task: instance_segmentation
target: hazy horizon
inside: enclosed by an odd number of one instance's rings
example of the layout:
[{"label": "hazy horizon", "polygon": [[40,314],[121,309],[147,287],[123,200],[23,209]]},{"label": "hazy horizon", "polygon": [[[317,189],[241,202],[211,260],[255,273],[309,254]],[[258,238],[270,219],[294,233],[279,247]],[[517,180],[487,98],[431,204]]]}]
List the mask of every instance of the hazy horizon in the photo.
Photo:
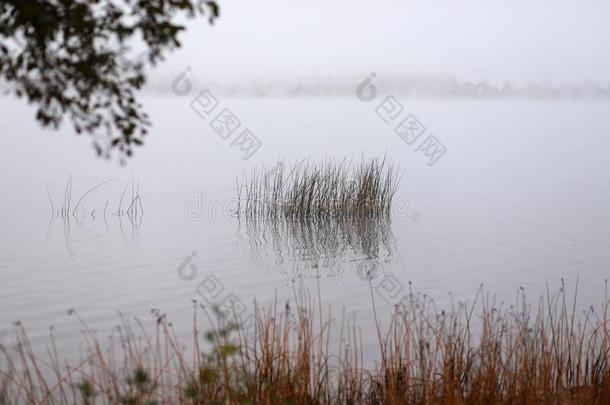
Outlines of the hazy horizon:
[{"label": "hazy horizon", "polygon": [[[1,52],[14,59],[17,69],[6,68],[0,86],[0,115],[6,135],[0,153],[1,221],[0,359],[15,340],[15,320],[28,329],[28,350],[45,355],[50,346],[74,361],[92,341],[83,324],[104,338],[126,319],[137,319],[146,341],[152,342],[167,318],[177,342],[198,341],[211,324],[198,315],[193,329],[193,309],[201,306],[231,331],[235,320],[253,319],[253,308],[284,309],[297,319],[318,324],[300,312],[297,287],[312,291],[311,307],[328,307],[329,330],[340,345],[353,339],[363,361],[355,370],[362,375],[386,362],[385,352],[379,355],[381,337],[398,334],[391,317],[417,294],[433,303],[435,328],[421,334],[418,320],[403,331],[418,341],[394,352],[428,353],[420,343],[453,331],[471,330],[465,302],[491,309],[475,320],[492,326],[494,339],[454,356],[454,342],[428,345],[459,360],[458,371],[476,365],[490,346],[527,368],[556,382],[530,385],[537,394],[566,380],[565,395],[587,390],[600,393],[597,376],[610,376],[610,362],[588,369],[581,384],[572,378],[583,364],[593,364],[607,355],[610,326],[594,311],[579,319],[568,317],[568,305],[577,314],[600,302],[603,315],[610,306],[607,286],[610,264],[610,172],[608,165],[610,118],[610,1],[387,0],[365,1],[219,0],[220,15],[211,26],[205,16],[186,21],[187,30],[179,36],[181,45],[153,68],[145,66],[146,86],[139,61],[167,43],[165,14],[155,21],[155,11],[185,7],[182,2],[119,2],[135,21],[141,14],[148,50],[135,35],[127,48],[120,48],[122,31],[95,14],[104,3],[78,2],[78,7],[95,9],[80,19],[74,2],[40,2],[35,22],[27,47],[12,46]],[[183,365],[179,357],[153,363],[156,387],[183,401],[192,381],[205,381],[205,392],[217,391],[215,380],[208,380],[208,357],[184,355],[196,361],[192,374],[162,364]],[[408,386],[424,393],[443,390],[444,367],[437,374],[427,364],[440,364],[434,355],[430,360],[390,362],[401,384],[386,384],[388,373],[361,386]],[[492,384],[518,390],[504,402],[524,397],[521,380],[506,380],[503,364],[494,361],[490,367],[509,383],[495,384],[487,372],[454,380],[446,387],[476,386],[487,392]],[[30,374],[0,367],[0,402],[7,383],[30,394]],[[547,330],[547,320],[525,306],[525,291],[533,310],[546,293],[549,310],[566,320]],[[88,360],[56,377],[76,383],[79,368],[97,370]],[[570,328],[581,321],[594,332],[590,338],[576,338]],[[569,365],[560,372],[543,372],[550,358]],[[59,28],[48,47],[38,47],[54,22]],[[540,367],[523,359],[543,346]],[[469,326],[460,330],[446,314],[455,313]],[[403,373],[400,364],[425,365],[421,371]],[[34,3],[14,3],[28,19]],[[324,342],[309,326],[298,333]],[[300,351],[319,360],[317,351],[301,350],[301,340],[295,340]],[[138,380],[128,377],[125,392],[132,392]],[[107,3],[108,21],[114,21],[116,9]],[[269,311],[269,316],[288,324],[289,318]],[[600,343],[599,354],[592,352],[586,341]],[[431,376],[430,389],[419,381],[423,374]],[[61,10],[53,19],[46,18],[51,6]],[[249,374],[233,381],[249,386]],[[99,401],[110,384],[102,380]],[[183,375],[185,384],[173,384],[173,377]],[[513,333],[508,320],[522,326]],[[131,346],[114,339],[117,349]],[[386,336],[380,323],[393,329]],[[527,350],[511,344],[517,338]],[[72,31],[76,38],[61,38]]]},{"label": "hazy horizon", "polygon": [[235,82],[257,78],[293,78],[358,76],[372,71],[422,76],[452,74],[461,81],[488,81],[494,85],[507,81],[520,85],[531,83],[560,86],[581,85],[585,83],[610,84],[610,55],[607,51],[610,40],[610,31],[605,20],[610,11],[610,3],[596,0],[578,2],[542,0],[535,3],[521,0],[508,3],[477,0],[462,4],[444,0],[434,2],[383,0],[374,3],[342,0],[329,3],[313,0],[306,3],[267,0],[256,2],[225,1],[221,3],[221,18],[211,27],[202,19],[187,21],[187,31],[181,35],[182,48],[168,55],[167,61],[151,72],[151,82],[166,81],[189,66],[195,78],[204,81]]}]

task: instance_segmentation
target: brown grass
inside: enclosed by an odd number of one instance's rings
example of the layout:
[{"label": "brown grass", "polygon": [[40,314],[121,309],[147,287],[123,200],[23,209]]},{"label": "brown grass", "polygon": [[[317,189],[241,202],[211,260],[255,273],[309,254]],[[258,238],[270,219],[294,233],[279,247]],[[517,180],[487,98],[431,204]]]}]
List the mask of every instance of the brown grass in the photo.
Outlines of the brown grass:
[{"label": "brown grass", "polygon": [[[285,403],[306,404],[395,404],[416,403],[479,404],[502,403],[510,404],[607,403],[610,395],[608,296],[600,307],[590,309],[577,317],[576,296],[568,297],[564,291],[541,298],[534,306],[527,304],[524,292],[519,293],[515,305],[507,308],[496,305],[481,291],[471,304],[462,304],[447,312],[437,310],[434,302],[422,295],[409,293],[397,308],[386,328],[376,321],[379,344],[376,367],[364,369],[360,330],[351,322],[344,321],[334,328],[324,314],[318,296],[315,300],[301,287],[295,292],[298,308],[277,305],[264,309],[254,305],[255,332],[249,334],[230,320],[208,316],[207,323],[200,319],[204,312],[199,306],[194,312],[193,346],[188,351],[179,343],[170,323],[160,314],[156,314],[156,332],[151,336],[125,320],[106,351],[92,331],[85,331],[85,353],[81,361],[67,364],[60,360],[53,337],[45,361],[35,355],[23,327],[17,326],[18,349],[14,352],[5,348],[0,363],[0,403],[99,404],[125,403],[130,404],[231,404],[244,403],[267,404]],[[338,351],[331,353],[331,332],[339,338]],[[204,322],[208,331],[203,334],[199,329]]]}]

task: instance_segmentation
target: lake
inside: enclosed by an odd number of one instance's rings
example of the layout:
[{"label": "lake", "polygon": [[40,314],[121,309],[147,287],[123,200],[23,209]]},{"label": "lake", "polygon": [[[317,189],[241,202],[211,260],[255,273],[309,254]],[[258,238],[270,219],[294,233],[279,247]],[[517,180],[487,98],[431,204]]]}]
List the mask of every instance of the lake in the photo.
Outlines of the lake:
[{"label": "lake", "polygon": [[[189,336],[193,299],[210,304],[244,303],[246,317],[253,299],[263,304],[289,301],[300,279],[314,292],[319,288],[324,304],[332,307],[336,320],[344,313],[358,321],[373,348],[372,296],[380,313],[387,313],[410,288],[434,298],[440,307],[473,298],[480,285],[500,302],[513,303],[516,292],[522,286],[532,300],[559,287],[562,277],[570,288],[579,280],[579,302],[583,307],[600,302],[610,270],[610,235],[609,106],[606,102],[509,100],[500,101],[415,99],[398,97],[408,113],[413,114],[447,149],[434,165],[416,145],[407,145],[375,111],[375,105],[352,98],[218,98],[263,144],[249,160],[243,160],[243,151],[211,130],[209,117],[203,118],[190,107],[190,97],[147,95],[142,99],[155,124],[145,144],[125,166],[96,158],[88,137],[76,137],[68,125],[57,131],[43,130],[33,121],[34,111],[14,99],[0,98],[0,116],[5,140],[0,152],[2,194],[0,216],[3,231],[0,237],[0,342],[12,342],[15,320],[23,322],[36,348],[45,348],[51,324],[62,347],[70,348],[80,342],[82,325],[66,312],[72,308],[103,336],[119,322],[119,313],[149,321],[153,307],[167,313],[181,335]],[[389,221],[333,222],[321,224],[253,223],[233,216],[237,177],[263,163],[272,170],[278,160],[288,163],[302,160],[359,159],[378,156],[400,164],[404,172]],[[71,179],[71,206],[79,208],[68,221],[57,214],[65,200],[66,184]],[[130,214],[116,215],[120,204],[124,212],[139,194]],[[106,180],[104,184],[77,202],[87,191]]]}]

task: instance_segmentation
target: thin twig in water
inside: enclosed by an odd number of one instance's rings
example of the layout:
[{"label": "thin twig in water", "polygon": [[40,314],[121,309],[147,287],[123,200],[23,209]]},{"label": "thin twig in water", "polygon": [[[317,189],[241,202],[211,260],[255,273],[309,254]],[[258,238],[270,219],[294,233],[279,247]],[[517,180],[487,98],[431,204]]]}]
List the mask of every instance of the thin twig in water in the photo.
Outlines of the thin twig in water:
[{"label": "thin twig in water", "polygon": [[53,216],[55,212],[54,206],[52,200],[48,187],[47,183],[45,181],[45,187],[46,193],[50,203],[51,207],[51,216]]},{"label": "thin twig in water", "polygon": [[75,206],[73,211],[72,213],[73,217],[78,207],[85,197],[96,189],[108,183],[117,180],[115,179],[109,179],[97,185],[90,189],[80,198]]},{"label": "thin twig in water", "polygon": [[127,189],[127,188],[132,181],[131,179],[125,186],[120,199],[119,203],[118,210],[115,214],[122,215],[121,207],[124,196]]}]

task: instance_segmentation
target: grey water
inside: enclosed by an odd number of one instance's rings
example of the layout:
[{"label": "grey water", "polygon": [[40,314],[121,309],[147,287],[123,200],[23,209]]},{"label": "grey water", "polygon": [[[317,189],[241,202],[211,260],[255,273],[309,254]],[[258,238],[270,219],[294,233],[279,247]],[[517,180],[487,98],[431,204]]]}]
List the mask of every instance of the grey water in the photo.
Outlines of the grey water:
[{"label": "grey water", "polygon": [[[584,306],[599,302],[604,294],[604,281],[610,274],[610,173],[608,166],[610,143],[610,104],[591,101],[508,101],[405,99],[400,101],[446,148],[446,152],[433,166],[417,147],[406,143],[376,114],[374,106],[353,98],[222,98],[222,102],[263,144],[248,161],[237,146],[217,135],[184,97],[147,95],[143,100],[155,124],[149,136],[125,166],[96,158],[87,136],[76,137],[67,124],[59,131],[43,130],[34,121],[34,110],[7,97],[0,98],[3,144],[0,148],[0,281],[0,343],[13,340],[15,320],[23,323],[37,348],[45,348],[51,325],[59,343],[69,349],[80,342],[82,325],[66,312],[73,309],[102,335],[109,333],[119,320],[118,313],[148,321],[153,307],[167,313],[181,335],[189,336],[193,300],[210,304],[236,300],[249,310],[252,300],[265,304],[290,300],[297,282],[304,282],[340,318],[343,309],[360,323],[365,334],[372,333],[372,298],[380,313],[388,313],[410,287],[435,299],[440,307],[471,299],[481,285],[499,300],[511,303],[520,286],[533,298],[559,286],[562,278],[571,287],[579,280],[580,301]],[[271,168],[279,161],[383,157],[400,164],[404,172],[389,221],[301,223],[247,222],[233,215],[236,192],[235,180],[247,170],[263,164]],[[71,205],[98,183],[111,180],[88,195],[68,222],[56,214],[63,203],[68,179],[72,181]],[[136,216],[116,215],[124,191],[122,208],[138,194],[142,205]]]}]

